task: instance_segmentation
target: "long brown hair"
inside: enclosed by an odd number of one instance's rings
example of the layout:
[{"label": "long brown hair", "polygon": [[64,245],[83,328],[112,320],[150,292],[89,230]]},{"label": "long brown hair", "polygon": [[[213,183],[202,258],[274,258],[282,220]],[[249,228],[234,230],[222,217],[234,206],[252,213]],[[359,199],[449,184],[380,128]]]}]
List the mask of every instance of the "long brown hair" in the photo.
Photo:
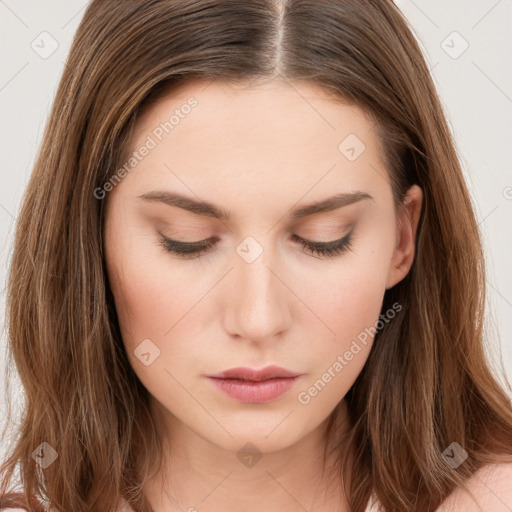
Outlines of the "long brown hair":
[{"label": "long brown hair", "polygon": [[[398,301],[404,310],[377,332],[368,361],[347,395],[350,428],[339,455],[340,469],[351,511],[362,512],[373,490],[387,512],[433,511],[452,490],[485,464],[512,454],[512,415],[508,396],[493,375],[484,353],[485,270],[480,237],[455,146],[426,63],[406,19],[390,0],[255,0],[92,0],[76,33],[19,215],[8,282],[7,313],[9,363],[13,361],[21,379],[26,401],[8,458],[2,466],[3,507],[16,505],[37,511],[33,498],[47,498],[55,509],[69,512],[114,511],[123,496],[137,512],[151,510],[141,490],[153,464],[159,467],[162,446],[148,406],[149,395],[132,370],[124,350],[104,262],[102,236],[104,201],[96,193],[120,167],[135,122],[148,105],[190,79],[222,80],[242,84],[274,78],[315,83],[365,110],[376,121],[397,206],[403,201],[405,191],[415,182],[423,189],[424,201],[417,235],[415,261],[407,277],[384,294],[383,312]],[[455,441],[469,454],[466,460],[454,470],[441,454]],[[45,442],[58,453],[58,461],[43,469],[32,454]],[[12,483],[16,468],[20,472],[23,500],[14,499]],[[334,436],[335,409],[329,433]],[[345,458],[352,453],[350,469]]]}]

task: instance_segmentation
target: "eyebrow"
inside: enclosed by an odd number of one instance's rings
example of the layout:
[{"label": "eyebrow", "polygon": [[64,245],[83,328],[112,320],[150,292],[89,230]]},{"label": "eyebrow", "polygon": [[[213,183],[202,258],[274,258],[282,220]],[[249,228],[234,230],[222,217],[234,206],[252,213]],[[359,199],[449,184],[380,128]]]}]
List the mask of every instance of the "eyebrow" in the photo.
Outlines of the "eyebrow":
[{"label": "eyebrow", "polygon": [[[212,217],[224,221],[229,222],[232,216],[230,212],[206,201],[200,201],[177,193],[165,191],[156,190],[137,196],[147,201],[160,202],[172,206],[180,208],[198,215]],[[292,210],[289,214],[290,218],[295,221],[313,214],[327,212],[364,200],[369,199],[373,200],[372,196],[365,192],[360,191],[356,191],[351,193],[341,193],[333,196]]]}]

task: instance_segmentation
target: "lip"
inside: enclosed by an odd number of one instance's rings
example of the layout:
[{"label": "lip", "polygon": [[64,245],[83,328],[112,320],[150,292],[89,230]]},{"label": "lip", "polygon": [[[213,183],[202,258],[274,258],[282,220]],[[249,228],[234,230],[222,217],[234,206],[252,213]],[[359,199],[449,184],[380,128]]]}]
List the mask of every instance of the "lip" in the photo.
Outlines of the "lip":
[{"label": "lip", "polygon": [[249,367],[236,367],[214,374],[207,376],[209,377],[225,379],[234,379],[252,381],[257,382],[274,378],[286,378],[297,377],[301,375],[301,373],[292,371],[276,365],[270,365],[260,369],[253,369]]},{"label": "lip", "polygon": [[232,398],[241,402],[250,403],[265,403],[274,400],[288,391],[293,387],[302,374],[285,369],[276,365],[272,365],[259,370],[245,367],[233,368],[219,373],[207,376],[214,386],[225,394]]}]

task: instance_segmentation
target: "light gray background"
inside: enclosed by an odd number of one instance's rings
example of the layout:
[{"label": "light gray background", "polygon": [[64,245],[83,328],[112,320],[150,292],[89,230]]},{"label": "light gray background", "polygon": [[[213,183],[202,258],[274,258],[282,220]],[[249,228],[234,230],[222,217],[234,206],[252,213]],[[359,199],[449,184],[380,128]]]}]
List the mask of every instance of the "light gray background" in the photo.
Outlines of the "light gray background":
[{"label": "light gray background", "polygon": [[[512,75],[511,70],[512,54],[512,0],[400,0],[396,2],[410,21],[425,53],[455,138],[476,210],[486,250],[488,269],[488,307],[486,325],[490,338],[489,352],[494,361],[503,360],[508,377],[512,381],[512,213]],[[5,280],[12,251],[13,233],[21,199],[27,183],[51,105],[70,45],[87,3],[82,0],[0,0],[0,37],[2,52],[0,72],[0,139],[1,143],[0,188],[0,373],[0,428],[5,425],[3,381],[6,337],[4,325],[5,293]],[[21,392],[15,392],[16,403],[21,404]],[[0,446],[0,459],[4,455]]]}]

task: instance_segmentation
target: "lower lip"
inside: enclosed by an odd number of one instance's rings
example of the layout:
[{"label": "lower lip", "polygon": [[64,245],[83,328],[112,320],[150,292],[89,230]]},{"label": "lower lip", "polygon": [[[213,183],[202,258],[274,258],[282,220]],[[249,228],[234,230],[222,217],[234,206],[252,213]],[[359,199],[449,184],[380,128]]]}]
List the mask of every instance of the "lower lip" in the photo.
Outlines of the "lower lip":
[{"label": "lower lip", "polygon": [[226,379],[209,377],[209,380],[221,391],[232,398],[247,403],[264,403],[272,400],[282,395],[291,389],[300,376],[295,377],[277,378],[257,382],[253,381],[247,381],[232,379]]}]

